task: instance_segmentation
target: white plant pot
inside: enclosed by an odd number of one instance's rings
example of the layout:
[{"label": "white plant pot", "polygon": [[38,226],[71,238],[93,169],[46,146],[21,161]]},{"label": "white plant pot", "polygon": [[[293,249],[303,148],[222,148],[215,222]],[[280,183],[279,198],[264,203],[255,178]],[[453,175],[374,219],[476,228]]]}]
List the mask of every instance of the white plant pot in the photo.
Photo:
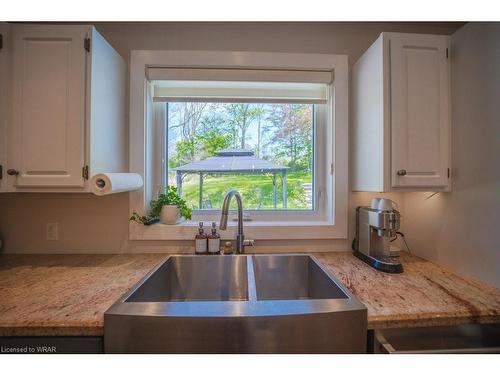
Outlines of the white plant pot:
[{"label": "white plant pot", "polygon": [[164,207],[163,205],[160,215],[160,219],[162,223],[170,225],[176,224],[181,221],[180,220],[180,212],[179,208],[175,205],[165,205]]}]

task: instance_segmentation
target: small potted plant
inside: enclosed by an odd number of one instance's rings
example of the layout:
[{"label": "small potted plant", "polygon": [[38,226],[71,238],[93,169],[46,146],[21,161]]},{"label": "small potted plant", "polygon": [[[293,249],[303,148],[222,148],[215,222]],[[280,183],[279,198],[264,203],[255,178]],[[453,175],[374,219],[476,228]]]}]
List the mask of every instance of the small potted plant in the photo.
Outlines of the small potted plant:
[{"label": "small potted plant", "polygon": [[165,191],[166,192],[160,194],[157,199],[152,200],[150,206],[150,213],[148,217],[141,216],[135,212],[130,219],[131,220],[147,225],[150,223],[155,222],[159,219],[162,223],[171,225],[179,223],[180,219],[182,218],[190,220],[192,216],[192,209],[187,207],[187,202],[177,194],[177,188],[173,186],[168,186]]}]

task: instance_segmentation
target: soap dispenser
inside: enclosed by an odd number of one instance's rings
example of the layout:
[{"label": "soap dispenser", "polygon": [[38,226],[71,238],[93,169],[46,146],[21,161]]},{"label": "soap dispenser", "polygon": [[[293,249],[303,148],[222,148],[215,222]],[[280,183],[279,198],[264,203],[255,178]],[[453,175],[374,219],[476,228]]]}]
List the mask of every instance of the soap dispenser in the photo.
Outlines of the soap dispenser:
[{"label": "soap dispenser", "polygon": [[217,232],[216,227],[216,223],[212,221],[212,226],[211,233],[208,237],[208,253],[213,255],[216,254],[220,254],[220,236]]},{"label": "soap dispenser", "polygon": [[206,254],[208,245],[207,240],[207,235],[204,233],[203,222],[200,221],[199,224],[198,234],[196,234],[195,239],[195,253],[198,254]]}]

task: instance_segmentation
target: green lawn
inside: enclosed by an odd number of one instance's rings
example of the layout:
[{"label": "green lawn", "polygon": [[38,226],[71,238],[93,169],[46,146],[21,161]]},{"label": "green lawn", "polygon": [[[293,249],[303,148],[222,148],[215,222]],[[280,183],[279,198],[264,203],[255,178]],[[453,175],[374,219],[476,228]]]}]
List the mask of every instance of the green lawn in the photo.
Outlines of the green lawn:
[{"label": "green lawn", "polygon": [[[217,209],[221,207],[226,192],[231,189],[236,189],[242,194],[243,204],[245,209],[266,209],[270,210],[274,209],[273,200],[273,190],[272,175],[263,175],[226,174],[222,175],[208,175],[204,176],[203,190],[203,202],[210,201],[212,208]],[[288,172],[287,177],[288,209],[312,209],[310,200],[309,203],[307,197],[303,184],[312,183],[312,174],[307,172]],[[189,206],[198,209],[199,203],[199,180],[198,175],[186,175],[183,181],[182,194]],[[277,190],[277,209],[283,209],[282,179],[279,173],[276,178]],[[231,207],[236,207],[233,201]]]}]

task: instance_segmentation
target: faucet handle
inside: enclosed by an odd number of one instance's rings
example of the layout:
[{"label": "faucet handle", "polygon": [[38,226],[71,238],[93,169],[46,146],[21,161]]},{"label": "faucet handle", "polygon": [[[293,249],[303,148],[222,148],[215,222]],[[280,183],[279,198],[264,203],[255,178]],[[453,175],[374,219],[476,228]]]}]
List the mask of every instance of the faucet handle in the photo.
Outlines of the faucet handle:
[{"label": "faucet handle", "polygon": [[243,242],[243,246],[250,246],[255,247],[255,241],[252,239],[245,239]]}]

